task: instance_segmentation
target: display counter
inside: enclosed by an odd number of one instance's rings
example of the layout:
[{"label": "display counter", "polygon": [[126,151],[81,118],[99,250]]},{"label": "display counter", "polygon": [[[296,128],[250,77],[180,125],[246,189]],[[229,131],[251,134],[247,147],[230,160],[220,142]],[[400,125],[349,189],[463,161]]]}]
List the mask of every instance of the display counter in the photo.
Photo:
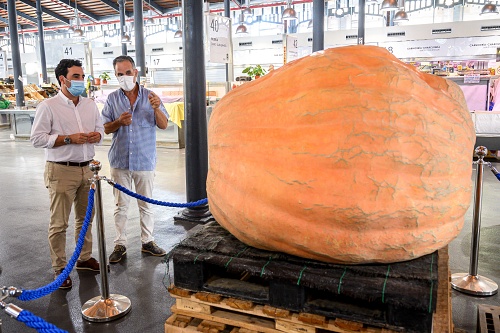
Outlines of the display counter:
[{"label": "display counter", "polygon": [[[475,147],[480,146],[484,146],[490,150],[500,150],[500,111],[476,111],[471,113],[472,119],[474,124],[476,135],[476,142]],[[500,158],[500,154],[496,154],[497,158]]]},{"label": "display counter", "polygon": [[13,131],[13,135],[17,138],[28,139],[30,135],[36,109],[32,108],[28,108],[26,109],[0,109],[0,115],[7,115],[10,119],[10,125]]}]

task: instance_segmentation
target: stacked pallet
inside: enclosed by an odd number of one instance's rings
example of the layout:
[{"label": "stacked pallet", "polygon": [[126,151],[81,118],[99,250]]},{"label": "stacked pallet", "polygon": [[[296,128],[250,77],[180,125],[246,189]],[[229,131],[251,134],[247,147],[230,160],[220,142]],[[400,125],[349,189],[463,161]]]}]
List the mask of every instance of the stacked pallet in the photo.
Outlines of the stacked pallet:
[{"label": "stacked pallet", "polygon": [[165,328],[167,333],[185,332],[196,329],[213,333],[241,329],[262,332],[316,333],[326,331],[347,333],[358,332],[387,333],[391,332],[428,333],[433,332],[452,333],[448,262],[447,249],[442,249],[437,253],[408,262],[388,265],[369,265],[351,266],[327,264],[276,253],[250,248],[238,241],[215,223],[208,226],[177,246],[172,253],[174,273],[174,283],[170,289],[171,295],[176,298],[176,303],[172,308],[173,315],[166,321]]},{"label": "stacked pallet", "polygon": [[325,331],[345,333],[356,332],[379,333],[397,333],[392,330],[381,328],[370,327],[362,323],[350,321],[338,318],[327,318],[323,316],[307,313],[298,313],[288,310],[275,308],[268,305],[259,305],[250,301],[224,297],[220,295],[202,292],[198,293],[192,293],[186,290],[173,287],[170,291],[171,296],[176,298],[176,303],[171,309],[173,315],[165,322],[165,333],[178,333],[192,331],[198,331],[212,333],[218,333],[222,331],[238,332],[293,333],[316,333],[320,330]]}]

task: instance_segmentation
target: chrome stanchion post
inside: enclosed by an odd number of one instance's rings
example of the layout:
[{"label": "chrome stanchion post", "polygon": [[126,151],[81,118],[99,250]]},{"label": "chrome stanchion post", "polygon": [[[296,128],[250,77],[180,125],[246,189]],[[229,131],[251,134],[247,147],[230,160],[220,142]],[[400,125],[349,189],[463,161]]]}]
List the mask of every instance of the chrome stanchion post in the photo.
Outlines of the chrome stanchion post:
[{"label": "chrome stanchion post", "polygon": [[105,322],[117,319],[127,314],[131,309],[131,302],[127,297],[116,294],[109,294],[108,276],[105,239],[103,213],[102,207],[101,178],[98,173],[101,169],[101,163],[93,160],[90,164],[90,169],[95,173],[92,181],[92,185],[95,189],[95,199],[94,204],[96,216],[100,264],[101,286],[101,295],[88,300],[82,307],[82,315],[84,319],[94,322]]},{"label": "chrome stanchion post", "polygon": [[451,280],[451,284],[452,288],[461,292],[478,296],[488,296],[496,294],[498,290],[498,285],[490,279],[477,274],[479,251],[480,227],[481,216],[482,192],[484,164],[488,164],[483,160],[488,151],[486,147],[480,146],[475,149],[478,160],[475,164],[477,165],[476,190],[475,191],[474,201],[473,222],[471,240],[471,249],[469,273],[457,273],[452,275]]}]

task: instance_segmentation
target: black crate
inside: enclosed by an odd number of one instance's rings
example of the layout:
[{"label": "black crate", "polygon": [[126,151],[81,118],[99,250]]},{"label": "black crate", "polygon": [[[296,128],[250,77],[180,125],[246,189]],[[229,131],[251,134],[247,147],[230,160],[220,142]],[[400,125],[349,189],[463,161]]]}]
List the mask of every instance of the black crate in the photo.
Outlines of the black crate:
[{"label": "black crate", "polygon": [[386,265],[339,265],[304,259],[281,253],[260,250],[243,244],[216,223],[210,223],[175,247],[169,255],[173,260],[175,286],[195,291],[206,291],[299,312],[305,312],[366,323],[371,325],[409,333],[426,333],[432,331],[432,319],[436,304],[438,284],[437,277],[437,252],[411,261]]}]

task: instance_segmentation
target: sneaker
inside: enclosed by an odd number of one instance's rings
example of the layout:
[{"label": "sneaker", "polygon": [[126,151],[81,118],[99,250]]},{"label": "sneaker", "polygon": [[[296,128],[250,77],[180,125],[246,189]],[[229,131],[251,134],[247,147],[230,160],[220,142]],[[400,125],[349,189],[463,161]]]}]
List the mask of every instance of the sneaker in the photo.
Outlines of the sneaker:
[{"label": "sneaker", "polygon": [[86,261],[78,261],[76,265],[76,269],[79,270],[86,270],[95,271],[99,272],[100,270],[99,262],[95,259],[93,258],[91,258]]},{"label": "sneaker", "polygon": [[166,251],[158,246],[154,241],[152,241],[142,245],[142,247],[141,251],[147,253],[148,253],[154,256],[164,256],[166,253]]},{"label": "sneaker", "polygon": [[109,262],[112,263],[116,263],[120,262],[122,258],[126,255],[126,247],[122,245],[115,245],[114,249],[112,253],[109,257]]},{"label": "sneaker", "polygon": [[[59,286],[59,289],[68,289],[72,287],[72,281],[70,277],[68,276],[66,280]],[[61,270],[55,271],[54,278],[55,281],[58,277],[63,271],[62,268]]]}]

